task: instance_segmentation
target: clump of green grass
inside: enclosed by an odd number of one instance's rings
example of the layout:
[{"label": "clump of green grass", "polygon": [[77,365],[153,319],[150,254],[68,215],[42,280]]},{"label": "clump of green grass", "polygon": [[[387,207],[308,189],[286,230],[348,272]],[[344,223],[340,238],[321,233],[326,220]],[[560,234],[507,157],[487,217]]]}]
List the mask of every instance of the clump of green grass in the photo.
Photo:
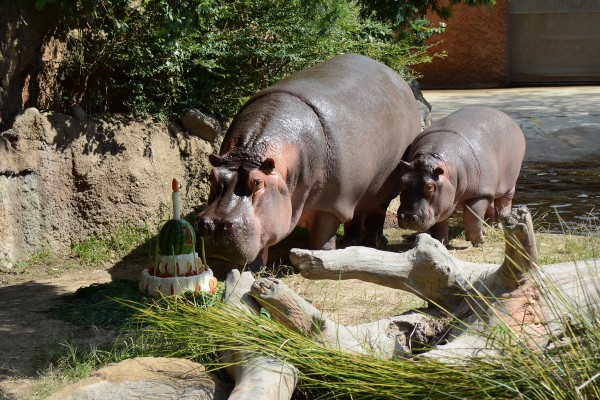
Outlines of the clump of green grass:
[{"label": "clump of green grass", "polygon": [[120,257],[130,253],[138,248],[152,237],[152,233],[148,226],[137,226],[128,221],[127,223],[120,224],[112,234],[110,240],[110,248]]},{"label": "clump of green grass", "polygon": [[224,367],[218,361],[218,351],[237,349],[277,358],[292,364],[300,371],[300,387],[310,399],[350,398],[355,399],[472,399],[510,399],[514,398],[537,399],[557,399],[598,398],[600,391],[594,376],[600,369],[600,320],[594,315],[581,315],[575,326],[567,327],[560,337],[551,338],[555,343],[554,350],[548,351],[529,347],[514,335],[496,335],[493,339],[502,350],[498,357],[462,359],[447,363],[421,357],[406,359],[384,360],[327,349],[308,337],[292,331],[267,318],[248,314],[219,303],[209,308],[201,309],[182,301],[173,301],[150,308],[138,308],[140,321],[145,325],[144,334],[162,338],[162,347],[154,349],[165,355],[186,358],[195,358],[212,370]]},{"label": "clump of green grass", "polygon": [[[135,314],[133,309],[124,303],[133,301],[140,306],[150,307],[153,303],[168,304],[171,300],[167,298],[155,300],[145,295],[139,290],[137,281],[129,280],[115,280],[105,283],[97,283],[77,289],[74,294],[58,305],[43,311],[54,318],[67,321],[78,326],[93,326],[125,329],[130,328],[130,323]],[[212,306],[222,298],[224,289],[224,283],[219,281],[216,293],[202,293],[187,292],[178,297],[182,301],[186,301],[197,307],[206,308]]]},{"label": "clump of green grass", "polygon": [[111,256],[110,242],[95,236],[83,240],[77,243],[73,247],[73,252],[82,262],[88,265],[102,263],[108,261]]},{"label": "clump of green grass", "polygon": [[92,236],[77,243],[73,246],[74,255],[80,259],[84,264],[89,265],[106,262],[116,257],[122,257],[143,246],[142,245],[151,238],[152,233],[147,226],[137,226],[128,221],[116,227],[111,235],[101,236]]},{"label": "clump of green grass", "polygon": [[53,252],[48,247],[44,247],[24,259],[16,260],[5,258],[0,258],[0,272],[9,271],[18,275],[27,276],[35,276],[42,269],[45,276],[51,276],[61,273],[74,267],[74,263],[63,255]]}]

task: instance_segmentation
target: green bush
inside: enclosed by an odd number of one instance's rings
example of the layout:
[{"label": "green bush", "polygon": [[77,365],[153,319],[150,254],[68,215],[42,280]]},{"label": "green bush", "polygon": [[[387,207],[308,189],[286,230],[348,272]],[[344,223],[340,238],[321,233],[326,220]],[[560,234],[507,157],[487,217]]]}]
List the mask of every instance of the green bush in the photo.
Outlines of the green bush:
[{"label": "green bush", "polygon": [[[258,90],[279,80],[288,74],[340,53],[351,52],[361,53],[383,62],[402,73],[408,73],[406,67],[425,59],[424,48],[411,46],[408,40],[399,41],[389,25],[361,15],[361,8],[357,3],[346,0],[139,0],[65,0],[56,3],[64,8],[68,50],[61,64],[55,108],[59,112],[78,102],[89,113],[108,111],[169,117],[193,106],[222,120],[232,117],[243,102]],[[39,6],[55,2],[38,0]]]}]

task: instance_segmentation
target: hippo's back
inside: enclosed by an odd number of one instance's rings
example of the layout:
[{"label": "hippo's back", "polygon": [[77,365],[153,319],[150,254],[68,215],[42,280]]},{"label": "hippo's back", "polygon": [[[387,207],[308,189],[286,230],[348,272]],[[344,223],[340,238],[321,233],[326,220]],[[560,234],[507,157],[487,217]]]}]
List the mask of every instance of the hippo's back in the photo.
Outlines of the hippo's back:
[{"label": "hippo's back", "polygon": [[[317,199],[326,198],[331,208],[343,221],[351,218],[356,205],[371,203],[382,195],[382,188],[388,186],[386,181],[398,164],[404,151],[420,131],[420,115],[416,101],[409,86],[395,71],[381,63],[364,56],[355,54],[343,54],[296,73],[255,95],[256,100],[266,96],[283,93],[296,97],[309,106],[318,118],[325,137],[326,148],[327,181]],[[306,204],[305,209],[322,208],[322,204]]]},{"label": "hippo's back", "polygon": [[525,138],[519,126],[510,116],[499,110],[487,107],[477,106],[466,106],[439,121],[439,124],[432,125],[431,129],[437,129],[455,132],[462,137],[461,142],[467,141],[474,155],[481,157],[480,163],[495,163],[501,168],[506,162],[506,158],[518,160],[517,168],[519,168],[525,151]]},{"label": "hippo's back", "polygon": [[518,124],[509,116],[503,112],[495,109],[479,106],[466,106],[438,121],[420,134],[409,151],[409,158],[418,152],[439,154],[444,160],[452,160],[463,169],[463,179],[467,178],[469,185],[467,192],[474,191],[485,192],[491,195],[509,190],[514,184],[519,174],[525,151],[525,138]]}]

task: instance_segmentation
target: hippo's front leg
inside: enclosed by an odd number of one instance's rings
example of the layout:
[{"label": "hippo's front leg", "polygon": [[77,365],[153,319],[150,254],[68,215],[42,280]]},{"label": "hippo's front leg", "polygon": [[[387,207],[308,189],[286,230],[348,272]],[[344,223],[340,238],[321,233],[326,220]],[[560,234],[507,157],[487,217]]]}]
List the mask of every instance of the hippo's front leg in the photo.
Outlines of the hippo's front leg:
[{"label": "hippo's front leg", "polygon": [[449,233],[449,229],[448,220],[446,219],[435,224],[429,229],[429,233],[434,239],[439,240],[442,244],[446,245],[448,243]]},{"label": "hippo's front leg", "polygon": [[316,212],[312,218],[308,222],[307,226],[309,238],[309,245],[311,249],[320,250],[332,250],[336,248],[336,235],[340,222],[333,214],[326,212]]},{"label": "hippo's front leg", "polygon": [[483,231],[483,225],[486,212],[491,203],[490,199],[483,197],[469,200],[464,203],[463,218],[464,223],[466,240],[470,242],[475,246],[476,246],[484,242]]},{"label": "hippo's front leg", "polygon": [[267,265],[268,259],[268,247],[264,247],[259,253],[255,260],[248,264],[246,268],[250,271],[254,273],[258,273],[259,272]]}]

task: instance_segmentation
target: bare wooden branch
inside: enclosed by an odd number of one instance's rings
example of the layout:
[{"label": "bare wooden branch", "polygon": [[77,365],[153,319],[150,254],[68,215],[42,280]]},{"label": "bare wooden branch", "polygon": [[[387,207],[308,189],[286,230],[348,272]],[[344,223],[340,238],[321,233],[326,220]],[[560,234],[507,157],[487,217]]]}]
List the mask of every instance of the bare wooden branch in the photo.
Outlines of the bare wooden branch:
[{"label": "bare wooden branch", "polygon": [[[258,399],[273,400],[290,400],[297,383],[297,370],[291,365],[272,358],[250,354],[248,352],[232,350],[221,352],[221,361],[229,366],[225,368],[229,374],[235,381],[235,386],[229,397],[230,400],[254,400]],[[259,305],[250,294],[250,289],[255,280],[251,272],[241,273],[235,269],[228,274],[226,279],[225,302],[246,312],[257,313],[260,309]]]},{"label": "bare wooden branch", "polygon": [[497,331],[509,332],[514,338],[540,350],[548,348],[550,337],[560,337],[567,323],[576,323],[575,318],[584,309],[594,313],[600,311],[600,285],[597,278],[600,271],[600,259],[538,267],[535,263],[536,257],[534,234],[529,213],[525,208],[501,217],[506,239],[505,260],[501,265],[464,262],[452,256],[443,245],[426,234],[418,235],[414,248],[404,253],[390,253],[362,247],[352,247],[341,250],[326,251],[292,250],[290,257],[292,262],[304,277],[311,279],[357,279],[410,292],[430,302],[429,309],[406,312],[402,315],[354,326],[346,326],[335,323],[277,279],[265,278],[243,284],[245,294],[249,289],[253,296],[274,318],[292,329],[311,335],[325,346],[346,351],[388,358],[412,353],[417,344],[435,344],[443,337],[446,341],[424,355],[451,362],[475,355],[481,356],[495,354],[497,347]]},{"label": "bare wooden branch", "polygon": [[[427,354],[432,357],[447,359],[474,355],[494,354],[493,330],[500,325],[509,329],[516,339],[538,348],[546,347],[549,336],[560,335],[565,323],[583,303],[589,311],[598,310],[600,289],[594,279],[600,266],[598,260],[547,266],[541,269],[536,266],[536,253],[534,233],[529,212],[523,208],[501,217],[505,235],[505,259],[501,266],[465,262],[455,258],[437,241],[425,234],[418,235],[414,248],[404,253],[396,254],[358,247],[332,251],[313,251],[293,249],[290,256],[292,262],[304,277],[311,279],[358,279],[411,292],[451,313],[455,320],[446,342]],[[275,299],[252,288],[262,304]],[[431,332],[424,341],[433,341],[440,332]],[[391,320],[378,321],[389,328]],[[380,355],[394,353],[389,350],[379,350]],[[585,274],[580,268],[583,263],[589,271]],[[348,328],[336,326],[336,333]],[[342,347],[354,348],[350,345]]]},{"label": "bare wooden branch", "polygon": [[494,275],[499,265],[464,262],[453,257],[441,243],[427,234],[419,234],[412,250],[402,253],[387,252],[365,247],[351,247],[339,250],[315,251],[300,249],[291,249],[290,260],[303,277],[310,279],[357,279],[409,292],[444,309],[452,312],[464,298],[465,293],[475,288],[484,292],[492,290],[496,292],[506,289],[496,287],[498,283]]},{"label": "bare wooden branch", "polygon": [[326,347],[362,354],[372,354],[378,357],[387,359],[402,354],[410,354],[413,346],[417,343],[421,346],[430,342],[435,338],[441,337],[448,327],[450,318],[443,318],[440,311],[430,310],[429,314],[424,311],[414,311],[401,315],[355,326],[347,326],[336,323],[326,317],[315,307],[309,303],[278,279],[268,278],[261,278],[254,283],[251,290],[253,294],[265,309],[270,312],[273,318],[293,330],[311,335]]},{"label": "bare wooden branch", "polygon": [[523,276],[524,273],[536,267],[537,252],[536,247],[532,220],[529,211],[523,207],[510,213],[501,215],[500,220],[503,226],[505,241],[505,258],[497,273],[508,290],[514,290],[522,284]]}]

